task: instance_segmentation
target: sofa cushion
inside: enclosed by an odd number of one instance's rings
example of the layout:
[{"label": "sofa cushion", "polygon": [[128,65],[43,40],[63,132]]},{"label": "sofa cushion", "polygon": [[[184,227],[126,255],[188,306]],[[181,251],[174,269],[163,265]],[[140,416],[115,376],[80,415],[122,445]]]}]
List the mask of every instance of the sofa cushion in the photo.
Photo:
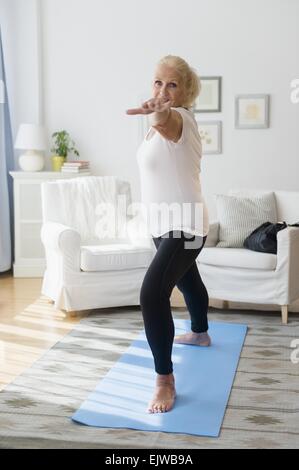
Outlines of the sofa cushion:
[{"label": "sofa cushion", "polygon": [[273,254],[257,252],[252,251],[245,248],[225,248],[211,247],[205,248],[205,246],[198,256],[196,261],[200,264],[200,263],[219,266],[238,268],[258,269],[265,270],[276,270],[277,256]]},{"label": "sofa cushion", "polygon": [[245,238],[251,234],[255,229],[263,223],[268,221],[273,223],[277,223],[277,214],[275,196],[272,192],[254,197],[247,197],[219,194],[215,195],[217,210],[217,218],[219,222],[219,240],[216,247],[227,248],[242,248]]},{"label": "sofa cushion", "polygon": [[107,244],[105,245],[81,246],[81,262],[80,266],[82,271],[91,272],[101,271],[122,270],[141,268],[148,267],[152,260],[154,253],[151,248],[137,247],[131,244]]}]

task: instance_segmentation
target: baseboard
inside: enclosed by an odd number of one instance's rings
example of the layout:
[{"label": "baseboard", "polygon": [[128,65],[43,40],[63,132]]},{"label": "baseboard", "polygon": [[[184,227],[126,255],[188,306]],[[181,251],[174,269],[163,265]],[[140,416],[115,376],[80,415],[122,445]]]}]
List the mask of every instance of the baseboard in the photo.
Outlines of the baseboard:
[{"label": "baseboard", "polygon": [[26,266],[18,265],[14,264],[13,269],[13,276],[16,278],[42,278],[44,274],[45,270],[45,266]]}]

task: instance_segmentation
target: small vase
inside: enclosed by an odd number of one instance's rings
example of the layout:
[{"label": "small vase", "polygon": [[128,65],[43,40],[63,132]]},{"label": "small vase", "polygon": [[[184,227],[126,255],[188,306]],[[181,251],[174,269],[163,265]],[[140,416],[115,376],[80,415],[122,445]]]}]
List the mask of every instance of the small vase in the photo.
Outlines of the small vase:
[{"label": "small vase", "polygon": [[52,158],[52,170],[58,172],[60,172],[62,167],[66,160],[66,157],[61,156],[57,155],[53,155]]}]

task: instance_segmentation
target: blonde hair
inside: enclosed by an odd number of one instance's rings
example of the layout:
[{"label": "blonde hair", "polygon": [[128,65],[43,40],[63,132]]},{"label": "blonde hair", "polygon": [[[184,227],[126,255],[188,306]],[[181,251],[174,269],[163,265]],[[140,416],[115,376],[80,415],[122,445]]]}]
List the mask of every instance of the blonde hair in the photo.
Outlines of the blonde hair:
[{"label": "blonde hair", "polygon": [[195,69],[190,67],[188,63],[185,60],[178,56],[171,55],[167,55],[160,59],[157,66],[162,65],[167,65],[174,68],[178,73],[181,77],[184,90],[184,101],[182,104],[183,107],[191,108],[194,104],[196,99],[199,95],[201,90],[201,85],[200,78],[197,73]]}]

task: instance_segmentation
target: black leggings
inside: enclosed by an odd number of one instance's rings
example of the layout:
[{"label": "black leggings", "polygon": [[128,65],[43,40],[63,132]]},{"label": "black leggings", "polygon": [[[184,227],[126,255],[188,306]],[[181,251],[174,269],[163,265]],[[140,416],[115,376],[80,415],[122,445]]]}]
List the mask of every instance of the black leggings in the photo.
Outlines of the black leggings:
[{"label": "black leggings", "polygon": [[146,336],[154,358],[155,370],[158,374],[169,374],[173,372],[173,366],[171,358],[174,335],[174,324],[171,312],[170,297],[175,284],[183,294],[191,319],[191,331],[196,332],[206,332],[208,328],[207,316],[209,300],[208,293],[199,273],[196,263],[196,259],[204,245],[207,236],[192,235],[176,230],[156,238],[152,237],[156,247],[157,251],[145,275],[140,293],[140,302],[144,323]]}]

